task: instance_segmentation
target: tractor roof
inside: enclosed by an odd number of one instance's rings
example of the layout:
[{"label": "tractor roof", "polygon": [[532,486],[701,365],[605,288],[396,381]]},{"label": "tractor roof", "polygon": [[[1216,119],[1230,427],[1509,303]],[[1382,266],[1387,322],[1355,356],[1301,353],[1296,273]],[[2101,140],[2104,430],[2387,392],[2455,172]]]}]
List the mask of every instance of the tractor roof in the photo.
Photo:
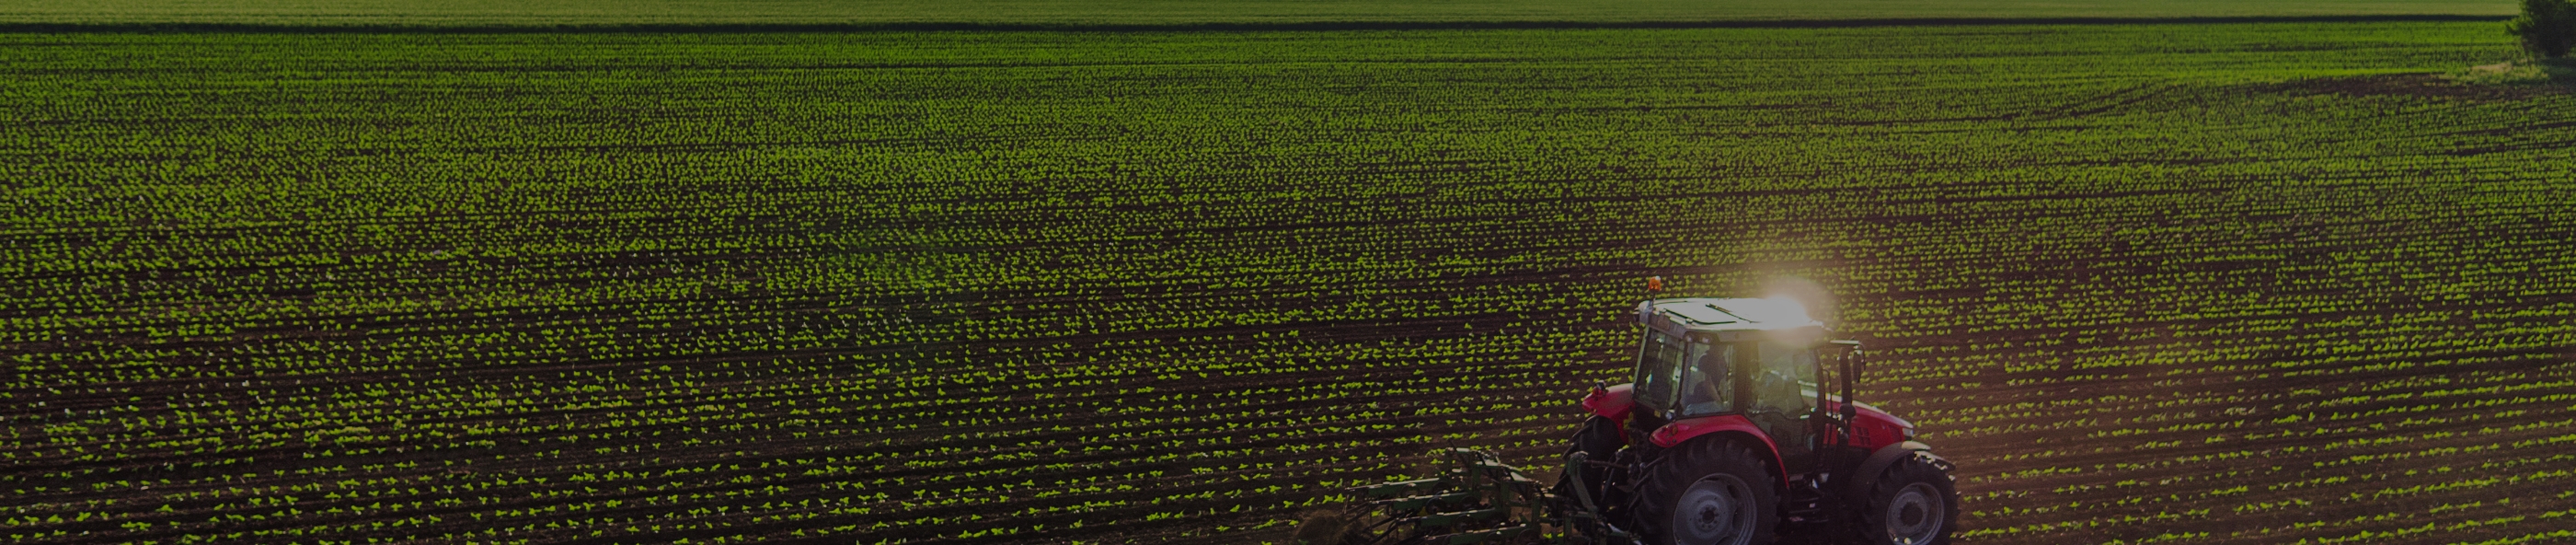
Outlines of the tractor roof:
[{"label": "tractor roof", "polygon": [[1677,335],[1693,332],[1720,333],[1721,340],[1732,341],[1744,334],[1724,335],[1728,332],[1751,333],[1815,327],[1817,333],[1824,333],[1823,324],[1810,317],[1799,303],[1786,299],[1716,298],[1676,298],[1645,301],[1637,308],[1637,320],[1649,327]]}]

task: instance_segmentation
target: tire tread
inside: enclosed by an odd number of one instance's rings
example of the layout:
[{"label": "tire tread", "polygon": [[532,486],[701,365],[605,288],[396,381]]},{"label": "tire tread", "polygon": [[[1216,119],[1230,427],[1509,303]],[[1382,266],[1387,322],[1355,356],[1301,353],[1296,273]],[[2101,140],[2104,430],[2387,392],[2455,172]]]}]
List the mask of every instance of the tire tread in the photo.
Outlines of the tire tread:
[{"label": "tire tread", "polygon": [[1651,545],[1687,545],[1674,543],[1674,537],[1662,526],[1670,521],[1671,505],[1682,492],[1705,475],[1721,471],[1732,472],[1747,480],[1756,499],[1756,511],[1766,515],[1757,517],[1753,538],[1745,545],[1769,545],[1774,539],[1779,520],[1777,516],[1779,478],[1764,458],[1753,450],[1734,442],[1716,439],[1702,439],[1670,449],[1641,467],[1634,495],[1630,498],[1628,511],[1633,514],[1634,529]]},{"label": "tire tread", "polygon": [[1891,464],[1872,482],[1863,496],[1850,503],[1854,506],[1847,520],[1851,521],[1847,542],[1858,545],[1890,545],[1891,541],[1884,531],[1885,500],[1911,482],[1929,482],[1940,492],[1942,501],[1947,503],[1942,531],[1925,545],[1949,545],[1958,530],[1961,502],[1955,487],[1955,477],[1932,463],[1925,453],[1916,452]]}]

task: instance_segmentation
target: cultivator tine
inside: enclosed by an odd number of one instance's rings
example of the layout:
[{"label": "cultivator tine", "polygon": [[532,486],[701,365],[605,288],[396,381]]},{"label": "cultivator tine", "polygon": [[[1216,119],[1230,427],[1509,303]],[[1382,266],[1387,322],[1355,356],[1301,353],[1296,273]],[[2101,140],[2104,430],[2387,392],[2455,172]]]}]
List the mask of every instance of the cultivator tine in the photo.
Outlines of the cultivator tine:
[{"label": "cultivator tine", "polygon": [[1534,525],[1520,525],[1457,533],[1430,537],[1427,541],[1434,543],[1441,543],[1453,545],[1481,543],[1533,535],[1537,534],[1538,528]]},{"label": "cultivator tine", "polygon": [[1365,529],[1349,532],[1342,543],[1346,545],[1374,545],[1385,541],[1391,537],[1399,537],[1403,534],[1398,531],[1401,527],[1398,519],[1382,519],[1367,524]]},{"label": "cultivator tine", "polygon": [[1453,448],[1445,449],[1457,466],[1448,472],[1448,476],[1458,481],[1461,486],[1503,486],[1518,494],[1527,495],[1540,493],[1541,483],[1527,476],[1516,467],[1503,463],[1492,454],[1468,449]]},{"label": "cultivator tine", "polygon": [[1482,499],[1482,494],[1471,491],[1433,495],[1415,496],[1376,501],[1391,511],[1412,511],[1427,508],[1435,505],[1461,503]]},{"label": "cultivator tine", "polygon": [[1427,490],[1437,490],[1444,481],[1436,478],[1394,482],[1358,487],[1353,489],[1363,497],[1376,498],[1396,497],[1414,495]]},{"label": "cultivator tine", "polygon": [[1443,528],[1466,522],[1472,522],[1500,518],[1509,514],[1503,509],[1482,509],[1476,510],[1435,514],[1407,519],[1406,522],[1428,528]]}]

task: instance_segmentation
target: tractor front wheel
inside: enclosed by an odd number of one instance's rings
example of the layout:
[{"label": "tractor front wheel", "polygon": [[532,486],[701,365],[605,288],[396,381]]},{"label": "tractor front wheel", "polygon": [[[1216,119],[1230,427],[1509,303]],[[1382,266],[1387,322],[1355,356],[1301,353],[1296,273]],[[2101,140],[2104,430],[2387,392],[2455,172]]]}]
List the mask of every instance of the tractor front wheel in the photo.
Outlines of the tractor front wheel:
[{"label": "tractor front wheel", "polygon": [[1654,545],[1764,545],[1773,541],[1777,504],[1776,477],[1770,474],[1761,458],[1752,450],[1728,441],[1699,441],[1672,449],[1645,467],[1632,505],[1636,523]]},{"label": "tractor front wheel", "polygon": [[1899,459],[1885,470],[1876,482],[1872,483],[1857,507],[1856,519],[1861,543],[1871,545],[1947,545],[1957,526],[1960,501],[1953,484],[1953,478],[1920,452]]}]

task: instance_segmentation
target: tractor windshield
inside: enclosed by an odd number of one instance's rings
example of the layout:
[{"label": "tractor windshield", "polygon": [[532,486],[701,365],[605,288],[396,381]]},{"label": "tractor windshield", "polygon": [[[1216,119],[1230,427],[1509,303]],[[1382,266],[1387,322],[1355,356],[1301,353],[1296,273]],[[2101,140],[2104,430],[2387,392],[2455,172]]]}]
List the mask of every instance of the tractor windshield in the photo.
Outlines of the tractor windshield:
[{"label": "tractor windshield", "polygon": [[1815,349],[1766,341],[1759,344],[1757,348],[1760,363],[1754,383],[1754,411],[1769,410],[1793,415],[1808,411],[1817,387],[1817,378],[1815,374],[1816,354]]},{"label": "tractor windshield", "polygon": [[1674,412],[1685,416],[1724,412],[1734,409],[1734,385],[1732,381],[1736,347],[1731,344],[1714,344],[1698,338],[1677,338],[1659,331],[1650,331],[1641,351],[1635,379],[1635,400],[1657,412]]}]

